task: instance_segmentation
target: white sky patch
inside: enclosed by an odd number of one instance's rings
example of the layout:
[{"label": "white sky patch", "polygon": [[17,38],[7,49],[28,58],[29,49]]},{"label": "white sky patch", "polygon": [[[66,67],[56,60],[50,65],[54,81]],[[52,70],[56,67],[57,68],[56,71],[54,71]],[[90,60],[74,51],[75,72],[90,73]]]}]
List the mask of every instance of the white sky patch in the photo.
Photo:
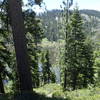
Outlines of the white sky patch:
[{"label": "white sky patch", "polygon": [[[100,11],[100,0],[73,0],[74,2],[73,7],[72,5],[71,9],[75,8],[77,2],[79,9],[91,9]],[[41,7],[40,7],[36,5],[35,4],[33,8],[32,8],[35,12],[40,13],[45,11],[44,6],[45,6],[47,10],[57,9],[61,9],[60,4],[61,6],[63,1],[68,1],[66,0],[44,0],[42,1],[46,4],[44,5]],[[27,4],[27,0],[23,0],[25,4]],[[25,7],[24,9],[26,9]]]},{"label": "white sky patch", "polygon": [[[70,8],[74,8],[76,4],[77,3],[78,3],[79,9],[88,9],[99,10],[100,12],[100,0],[73,0],[74,2],[73,6]],[[44,1],[46,5],[48,10],[56,9],[60,9],[60,4],[61,6],[63,1],[68,1],[66,0],[42,0]]]},{"label": "white sky patch", "polygon": [[100,11],[100,0],[74,0],[74,4],[75,3],[77,2],[79,7],[79,9],[89,9],[96,10]]},{"label": "white sky patch", "polygon": [[34,5],[32,9],[37,13],[42,13],[46,10],[41,7],[37,5]]},{"label": "white sky patch", "polygon": [[28,0],[23,0],[24,4],[27,4],[28,2]]},{"label": "white sky patch", "polygon": [[[34,12],[35,10],[36,15],[37,14],[45,12],[45,8],[43,7],[38,6],[40,5],[34,5],[33,7],[29,6],[25,6],[23,8],[23,10],[32,9]],[[28,0],[22,0],[24,1],[24,5],[25,5],[28,3]]]}]

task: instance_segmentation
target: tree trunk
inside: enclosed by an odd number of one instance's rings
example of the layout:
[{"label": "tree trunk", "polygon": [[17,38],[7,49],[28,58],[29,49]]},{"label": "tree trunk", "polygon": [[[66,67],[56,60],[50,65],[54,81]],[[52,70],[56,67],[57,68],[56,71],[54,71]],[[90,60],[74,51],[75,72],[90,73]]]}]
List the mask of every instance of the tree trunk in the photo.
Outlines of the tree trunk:
[{"label": "tree trunk", "polygon": [[77,83],[78,71],[74,69],[72,73],[72,79],[73,77],[72,82],[73,80],[72,85],[74,91],[76,89]]},{"label": "tree trunk", "polygon": [[77,75],[73,76],[73,84],[72,85],[74,91],[76,88],[77,83],[76,80],[77,82],[76,76]]},{"label": "tree trunk", "polygon": [[4,87],[1,75],[0,73],[0,93],[6,93],[4,91]]},{"label": "tree trunk", "polygon": [[65,67],[64,72],[64,90],[66,90],[67,82],[67,71]]},{"label": "tree trunk", "polygon": [[19,79],[19,82],[20,92],[28,91],[32,91],[32,82],[30,70],[28,63],[27,48],[26,43],[25,32],[24,21],[22,15],[21,0],[8,0],[9,10],[9,12],[8,12],[10,16],[11,23],[13,35],[15,50],[16,53],[17,67]]}]

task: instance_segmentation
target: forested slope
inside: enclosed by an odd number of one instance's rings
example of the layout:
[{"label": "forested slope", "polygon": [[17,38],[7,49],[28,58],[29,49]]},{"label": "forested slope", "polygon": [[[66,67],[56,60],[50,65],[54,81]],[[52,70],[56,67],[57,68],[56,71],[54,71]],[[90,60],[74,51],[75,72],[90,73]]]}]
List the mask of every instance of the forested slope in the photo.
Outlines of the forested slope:
[{"label": "forested slope", "polygon": [[[62,20],[63,15],[63,11],[61,10],[51,10],[53,11],[48,11],[39,15],[39,16],[42,20],[42,22],[44,29],[45,32],[44,33],[47,39],[51,41],[57,41],[59,39],[64,39],[65,35],[63,33],[61,29],[62,27],[61,22],[62,24],[63,18]],[[100,39],[97,37],[100,35],[99,30],[100,32],[100,12],[95,10],[90,10],[84,9],[86,10],[80,10],[80,14],[81,14],[84,21],[84,26],[87,32],[86,34],[89,35],[93,34],[94,38]],[[71,10],[70,13],[72,12]]]}]

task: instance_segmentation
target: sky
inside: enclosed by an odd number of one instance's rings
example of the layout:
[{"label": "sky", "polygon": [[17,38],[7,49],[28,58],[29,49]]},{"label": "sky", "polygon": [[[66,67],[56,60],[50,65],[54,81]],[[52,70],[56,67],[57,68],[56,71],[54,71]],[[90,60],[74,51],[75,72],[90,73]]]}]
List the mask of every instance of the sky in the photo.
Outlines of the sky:
[{"label": "sky", "polygon": [[[77,4],[80,10],[81,9],[91,9],[100,11],[100,0],[73,0],[74,2],[74,3],[72,7],[73,8],[74,8],[76,4],[77,2]],[[43,1],[45,4],[46,9],[48,10],[57,9],[61,9],[60,6],[60,4],[61,6],[63,1],[68,1],[66,0],[43,0]],[[38,12],[43,12],[44,11],[44,7],[42,6],[41,8],[37,6],[34,6],[35,11]],[[25,3],[27,0],[24,0]]]},{"label": "sky", "polygon": [[[73,6],[77,5],[75,4],[77,3],[79,7],[79,9],[90,9],[99,10],[100,12],[100,0],[72,0],[74,1],[74,5]],[[50,9],[48,10],[53,9],[60,8],[60,4],[61,5],[63,0],[44,0],[45,3],[47,7],[47,9]]]}]

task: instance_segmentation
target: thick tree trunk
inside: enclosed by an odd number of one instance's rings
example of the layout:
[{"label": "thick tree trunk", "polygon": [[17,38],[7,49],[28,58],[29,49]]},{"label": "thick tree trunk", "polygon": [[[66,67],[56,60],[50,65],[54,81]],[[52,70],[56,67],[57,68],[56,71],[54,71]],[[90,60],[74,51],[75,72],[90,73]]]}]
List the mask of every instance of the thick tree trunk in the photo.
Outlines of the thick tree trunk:
[{"label": "thick tree trunk", "polygon": [[0,73],[0,93],[5,93],[4,88],[3,81]]},{"label": "thick tree trunk", "polygon": [[64,72],[64,90],[66,90],[67,82],[67,71],[65,67]]},{"label": "thick tree trunk", "polygon": [[9,13],[11,22],[12,29],[14,42],[16,55],[17,63],[18,74],[19,78],[19,83],[20,81],[19,85],[20,89],[21,92],[28,91],[32,91],[32,82],[30,70],[28,63],[27,50],[26,42],[25,33],[24,21],[22,15],[21,0],[8,0],[9,9]]}]

